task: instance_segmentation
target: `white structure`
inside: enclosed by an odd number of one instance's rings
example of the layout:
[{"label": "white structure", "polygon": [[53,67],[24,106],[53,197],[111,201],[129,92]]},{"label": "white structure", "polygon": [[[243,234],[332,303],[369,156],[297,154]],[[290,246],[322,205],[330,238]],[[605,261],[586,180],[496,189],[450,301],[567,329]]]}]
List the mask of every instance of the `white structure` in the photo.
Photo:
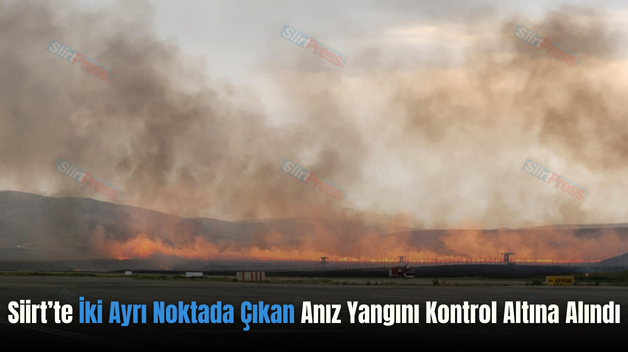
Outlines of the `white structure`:
[{"label": "white structure", "polygon": [[261,281],[265,280],[265,272],[237,272],[236,274],[236,278],[241,281]]},{"label": "white structure", "polygon": [[202,277],[203,275],[203,273],[201,272],[186,272],[186,277]]},{"label": "white structure", "polygon": [[125,275],[132,275],[132,271],[125,271]]}]

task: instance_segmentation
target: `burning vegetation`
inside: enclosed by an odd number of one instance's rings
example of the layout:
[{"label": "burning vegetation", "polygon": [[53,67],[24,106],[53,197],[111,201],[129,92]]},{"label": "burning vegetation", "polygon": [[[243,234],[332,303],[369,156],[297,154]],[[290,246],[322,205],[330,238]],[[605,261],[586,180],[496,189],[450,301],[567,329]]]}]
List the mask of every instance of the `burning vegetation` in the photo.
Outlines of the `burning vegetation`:
[{"label": "burning vegetation", "polygon": [[[32,213],[7,202],[0,226],[5,226],[3,245],[26,252],[41,244],[41,251],[52,250],[47,241],[61,243],[59,253],[69,247],[103,258],[149,258],[158,254],[204,259],[330,260],[352,262],[393,262],[403,255],[411,262],[500,262],[500,252],[516,252],[513,262],[583,262],[603,259],[625,252],[628,242],[623,228],[597,230],[524,228],[540,224],[611,223],[624,218],[628,115],[625,102],[625,64],[613,58],[617,49],[605,15],[572,7],[531,27],[567,47],[575,48],[585,58],[576,69],[538,52],[512,35],[517,19],[504,20],[490,29],[490,35],[467,36],[484,31],[484,21],[469,17],[461,37],[475,38],[460,65],[436,67],[422,63],[369,69],[372,47],[355,48],[353,71],[331,71],[317,61],[300,68],[271,64],[286,54],[258,58],[286,111],[265,113],[276,101],[212,78],[202,64],[190,64],[191,59],[155,34],[149,3],[116,3],[117,9],[127,7],[130,15],[111,25],[111,17],[82,12],[68,4],[30,1],[1,4],[0,23],[11,29],[0,37],[3,71],[0,119],[2,180],[8,189],[74,200],[55,208],[26,206]],[[78,199],[99,196],[56,172],[53,167],[63,157],[125,190],[127,206],[108,208]],[[542,185],[520,171],[522,161],[529,157],[573,177],[595,191],[586,204]],[[116,79],[104,83],[45,52],[51,38],[80,49],[104,65],[116,68]],[[321,192],[313,192],[278,167],[284,159],[294,160],[352,191],[342,203]],[[244,219],[273,219],[300,216],[298,223],[279,220],[240,221]],[[476,230],[506,226],[520,229]],[[165,214],[156,220],[149,209]],[[426,230],[458,227],[470,230]]]}]

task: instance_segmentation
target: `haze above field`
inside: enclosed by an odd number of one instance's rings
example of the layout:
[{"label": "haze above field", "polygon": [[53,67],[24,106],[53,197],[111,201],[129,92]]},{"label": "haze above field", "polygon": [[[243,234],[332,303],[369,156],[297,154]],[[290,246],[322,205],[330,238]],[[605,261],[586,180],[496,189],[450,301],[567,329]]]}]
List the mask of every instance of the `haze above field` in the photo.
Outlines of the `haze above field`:
[{"label": "haze above field", "polygon": [[[625,22],[628,6],[625,2],[568,2],[560,5],[549,3],[370,1],[317,2],[247,1],[184,2],[151,1],[0,1],[2,79],[0,83],[0,189],[66,199],[39,198],[21,193],[4,193],[0,240],[7,248],[4,257],[37,256],[92,258],[141,258],[157,253],[206,258],[239,257],[301,259],[318,257],[376,259],[406,254],[414,259],[445,255],[495,256],[507,250],[521,256],[560,259],[604,259],[626,247],[622,224],[626,224],[628,112],[625,100],[628,79]],[[55,167],[62,158],[125,192],[128,207],[99,202],[107,198],[57,171]],[[343,69],[281,37],[280,33],[286,23],[349,57]],[[522,171],[523,162],[529,158],[591,191],[586,203]],[[46,50],[51,38],[116,71],[111,82],[105,82]],[[512,35],[519,23],[583,57],[574,68]],[[349,191],[343,203],[279,169],[286,158]],[[569,227],[575,224],[599,224],[588,230]],[[532,232],[507,230],[536,227]]]},{"label": "haze above field", "polygon": [[408,261],[428,260],[445,256],[499,257],[499,252],[512,251],[520,258],[542,258],[572,260],[577,251],[576,258],[588,260],[603,259],[621,254],[617,245],[628,239],[628,226],[615,227],[603,225],[564,229],[472,230],[422,230],[363,223],[337,219],[294,218],[236,222],[205,218],[186,219],[145,209],[82,198],[49,198],[37,195],[3,190],[0,194],[0,260],[25,260],[137,259],[170,256],[192,259],[250,259],[315,260],[324,255],[333,260],[345,259],[366,261],[371,260],[397,259],[398,255],[406,255]]}]

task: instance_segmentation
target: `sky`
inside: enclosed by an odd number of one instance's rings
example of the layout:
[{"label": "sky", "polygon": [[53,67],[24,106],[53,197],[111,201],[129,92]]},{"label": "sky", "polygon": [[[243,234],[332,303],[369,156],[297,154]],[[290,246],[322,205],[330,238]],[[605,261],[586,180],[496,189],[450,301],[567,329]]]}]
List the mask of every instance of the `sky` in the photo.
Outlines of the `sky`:
[{"label": "sky", "polygon": [[[626,103],[627,60],[625,20],[628,16],[628,4],[620,1],[525,1],[65,1],[0,1],[3,75],[0,102],[0,162],[5,166],[0,188],[58,197],[80,196],[105,201],[111,200],[59,174],[54,168],[62,158],[125,191],[127,204],[187,217],[209,217],[232,221],[276,217],[309,216],[335,217],[423,228],[510,228],[556,224],[626,223],[628,136]],[[45,50],[51,38],[116,71],[111,82],[102,81]],[[280,34],[286,24],[349,57],[342,69],[283,38]],[[528,158],[591,191],[585,203],[521,170]],[[583,57],[577,67],[570,66],[512,35],[519,24]],[[343,203],[280,170],[286,158],[349,191]]]}]

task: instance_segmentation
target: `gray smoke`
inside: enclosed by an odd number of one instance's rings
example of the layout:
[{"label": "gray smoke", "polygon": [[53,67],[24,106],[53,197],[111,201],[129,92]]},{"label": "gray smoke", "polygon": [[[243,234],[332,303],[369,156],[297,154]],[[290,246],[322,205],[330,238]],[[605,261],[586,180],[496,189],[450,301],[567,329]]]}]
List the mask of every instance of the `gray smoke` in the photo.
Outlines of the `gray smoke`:
[{"label": "gray smoke", "polygon": [[[80,10],[71,3],[42,1],[16,2],[0,2],[1,47],[0,144],[1,181],[4,188],[59,197],[77,196],[105,200],[101,195],[54,170],[60,157],[125,191],[128,204],[186,217],[211,217],[227,220],[301,216],[338,218],[420,228],[488,228],[561,223],[617,222],[626,216],[619,208],[624,202],[628,123],[621,77],[622,62],[617,60],[617,34],[607,27],[606,14],[588,9],[569,7],[538,20],[519,18],[495,18],[491,11],[472,12],[453,25],[432,5],[425,11],[436,14],[426,25],[440,28],[432,33],[444,46],[450,38],[465,38],[473,44],[463,51],[463,64],[424,62],[437,53],[425,51],[415,65],[410,57],[399,67],[385,63],[389,52],[356,40],[354,47],[337,48],[351,57],[342,71],[279,37],[281,26],[265,28],[279,43],[283,57],[304,66],[286,70],[280,63],[263,62],[281,99],[294,116],[276,125],[262,98],[245,88],[212,79],[203,65],[154,33],[155,8],[143,1],[118,2],[102,10]],[[521,171],[525,158],[531,158],[593,191],[590,201],[583,203]],[[519,23],[584,57],[576,69],[512,36]],[[284,157],[349,190],[348,199],[343,204],[280,170]],[[117,72],[108,84],[45,50],[52,38]],[[323,43],[331,43],[321,33],[311,33]],[[407,10],[389,10],[390,17]],[[347,30],[355,37],[359,30]],[[422,28],[407,33],[422,33]]]}]

